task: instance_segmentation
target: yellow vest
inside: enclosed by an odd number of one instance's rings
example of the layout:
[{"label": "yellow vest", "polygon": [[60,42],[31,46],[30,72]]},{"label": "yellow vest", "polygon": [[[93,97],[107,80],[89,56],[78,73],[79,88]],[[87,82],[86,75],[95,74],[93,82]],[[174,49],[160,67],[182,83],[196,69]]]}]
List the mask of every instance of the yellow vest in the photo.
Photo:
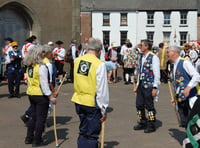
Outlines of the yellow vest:
[{"label": "yellow vest", "polygon": [[200,95],[200,84],[198,83],[196,87],[198,95]]},{"label": "yellow vest", "polygon": [[95,107],[96,105],[95,99],[96,91],[96,73],[97,69],[102,62],[102,61],[92,54],[87,54],[85,55],[80,57],[75,60],[74,65],[74,93],[72,98],[71,101],[78,104],[91,107]]},{"label": "yellow vest", "polygon": [[38,64],[34,65],[33,65],[29,67],[28,66],[26,72],[28,83],[28,87],[26,93],[29,95],[34,95],[41,96],[43,95],[42,91],[40,87],[40,83],[39,70],[40,65]]},{"label": "yellow vest", "polygon": [[50,63],[50,60],[49,59],[45,57],[43,60],[43,63],[48,64],[46,63]]}]

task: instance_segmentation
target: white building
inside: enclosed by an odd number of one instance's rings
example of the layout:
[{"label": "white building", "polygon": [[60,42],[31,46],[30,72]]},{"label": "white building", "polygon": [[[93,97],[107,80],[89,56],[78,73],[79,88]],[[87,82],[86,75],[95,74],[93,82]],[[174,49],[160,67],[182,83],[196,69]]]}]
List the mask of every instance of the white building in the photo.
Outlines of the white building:
[{"label": "white building", "polygon": [[[169,0],[155,0],[153,1],[149,0],[148,2],[144,0],[137,1],[135,0],[124,0],[123,2],[119,0],[114,1],[108,0],[103,0],[99,1],[95,0],[90,2],[94,5],[90,5],[91,21],[91,33],[93,37],[98,37],[103,41],[107,40],[109,44],[114,41],[119,45],[123,44],[128,37],[135,46],[142,39],[147,39],[153,40],[154,45],[158,45],[161,41],[168,40],[171,45],[181,45],[186,42],[197,41],[197,19],[198,15],[197,6],[196,0],[191,0],[190,3],[186,2],[187,5],[183,5],[185,0],[176,0],[176,3]],[[87,9],[82,9],[81,9],[83,13]],[[84,4],[84,0],[80,1]]]}]

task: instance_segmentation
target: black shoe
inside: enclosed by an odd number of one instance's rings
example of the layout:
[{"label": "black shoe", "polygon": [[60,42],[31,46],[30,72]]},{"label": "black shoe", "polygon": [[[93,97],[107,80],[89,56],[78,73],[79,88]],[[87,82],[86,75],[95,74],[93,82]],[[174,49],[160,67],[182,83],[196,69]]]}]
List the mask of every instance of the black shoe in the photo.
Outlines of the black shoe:
[{"label": "black shoe", "polygon": [[139,123],[132,128],[135,130],[144,130],[146,127],[146,125],[144,124]]},{"label": "black shoe", "polygon": [[127,85],[130,83],[126,81],[124,84]]},{"label": "black shoe", "polygon": [[37,147],[45,145],[44,144],[42,139],[38,141],[34,140],[32,143],[32,147]]},{"label": "black shoe", "polygon": [[20,98],[20,95],[19,94],[15,94],[16,99],[17,98]]},{"label": "black shoe", "polygon": [[33,140],[32,138],[26,137],[25,140],[25,144],[32,144]]},{"label": "black shoe", "polygon": [[156,131],[156,128],[153,126],[149,127],[148,126],[145,130],[144,128],[144,133],[151,133]]},{"label": "black shoe", "polygon": [[8,98],[10,99],[16,97],[13,95],[9,95]]},{"label": "black shoe", "polygon": [[20,117],[21,119],[24,123],[25,124],[27,125],[28,119],[29,121],[29,116],[24,114],[25,115],[23,115]]},{"label": "black shoe", "polygon": [[156,131],[156,129],[154,128],[148,128],[144,130],[144,133],[151,133]]}]

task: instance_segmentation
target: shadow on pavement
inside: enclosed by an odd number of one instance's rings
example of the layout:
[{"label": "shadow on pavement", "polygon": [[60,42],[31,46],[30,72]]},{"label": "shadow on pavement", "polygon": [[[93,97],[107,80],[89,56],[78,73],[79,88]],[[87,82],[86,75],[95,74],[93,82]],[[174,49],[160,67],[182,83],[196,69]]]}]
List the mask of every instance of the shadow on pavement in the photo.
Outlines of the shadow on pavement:
[{"label": "shadow on pavement", "polygon": [[182,131],[181,131],[178,129],[171,128],[170,130],[169,128],[169,134],[174,138],[181,144],[179,145],[182,145],[183,141],[186,137],[186,133]]},{"label": "shadow on pavement", "polygon": [[[56,123],[58,127],[58,124],[63,125],[64,125],[72,119],[72,117],[62,116],[56,116]],[[53,126],[53,116],[49,116],[51,117],[48,117],[46,121],[47,125],[47,127],[49,127]]]},{"label": "shadow on pavement", "polygon": [[104,142],[104,148],[113,148],[118,145],[119,145],[119,142],[115,141],[112,141],[108,142]]},{"label": "shadow on pavement", "polygon": [[162,121],[158,120],[157,118],[155,124],[156,129],[160,127],[162,127]]},{"label": "shadow on pavement", "polygon": [[107,113],[111,113],[114,109],[110,107],[109,106],[106,110]]},{"label": "shadow on pavement", "polygon": [[[69,139],[67,138],[68,132],[67,133],[68,129],[66,128],[62,128],[64,129],[57,129],[57,137],[59,142],[59,146],[63,144],[61,143],[63,143],[67,140]],[[55,142],[55,139],[54,132],[55,131],[51,130],[47,132],[43,138],[45,142],[46,145],[51,143]],[[61,140],[63,141],[60,141]]]}]

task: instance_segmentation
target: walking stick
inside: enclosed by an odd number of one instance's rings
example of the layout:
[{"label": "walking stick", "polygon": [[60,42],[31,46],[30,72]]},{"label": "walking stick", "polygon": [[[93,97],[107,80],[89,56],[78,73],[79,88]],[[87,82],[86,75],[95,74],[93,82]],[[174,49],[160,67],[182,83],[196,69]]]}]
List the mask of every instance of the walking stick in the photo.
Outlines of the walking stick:
[{"label": "walking stick", "polygon": [[101,136],[101,148],[104,148],[104,136],[105,132],[104,134],[105,130],[105,121],[102,122]]},{"label": "walking stick", "polygon": [[[168,80],[168,84],[170,93],[172,99],[175,100],[174,97],[171,86],[171,84],[170,80]],[[180,126],[180,119],[176,109],[176,103],[175,101],[174,110],[175,111],[178,123]]]},{"label": "walking stick", "polygon": [[[55,138],[56,148],[58,148],[59,147],[57,134],[56,123],[56,106],[54,103],[53,108],[53,116],[54,130],[54,134]],[[67,75],[66,73],[62,81],[57,90],[57,93],[60,91],[61,87],[63,84],[67,76]]]},{"label": "walking stick", "polygon": [[133,91],[135,95],[135,97],[137,93],[135,92],[134,91],[136,87],[134,76],[133,77]]}]

